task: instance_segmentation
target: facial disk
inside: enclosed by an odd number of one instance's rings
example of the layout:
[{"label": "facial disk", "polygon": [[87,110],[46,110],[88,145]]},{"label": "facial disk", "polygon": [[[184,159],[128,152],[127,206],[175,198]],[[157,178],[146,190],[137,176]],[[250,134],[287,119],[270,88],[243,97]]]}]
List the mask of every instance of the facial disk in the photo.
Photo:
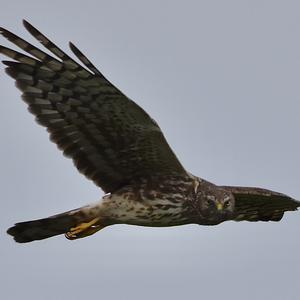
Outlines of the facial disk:
[{"label": "facial disk", "polygon": [[217,224],[223,221],[230,219],[234,212],[235,204],[234,198],[232,194],[220,188],[221,189],[215,190],[211,190],[209,189],[205,191],[200,191],[198,195],[199,211],[200,215],[207,220],[208,223]]}]

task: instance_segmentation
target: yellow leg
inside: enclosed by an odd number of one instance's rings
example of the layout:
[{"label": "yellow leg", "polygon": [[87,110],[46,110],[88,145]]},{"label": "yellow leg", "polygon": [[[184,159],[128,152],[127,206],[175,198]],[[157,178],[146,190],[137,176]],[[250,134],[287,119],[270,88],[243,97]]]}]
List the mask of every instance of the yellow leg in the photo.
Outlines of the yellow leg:
[{"label": "yellow leg", "polygon": [[65,234],[66,238],[72,240],[85,237],[91,235],[105,227],[96,222],[99,222],[99,218],[96,218],[86,223],[82,223],[75,227],[70,229],[70,231]]}]

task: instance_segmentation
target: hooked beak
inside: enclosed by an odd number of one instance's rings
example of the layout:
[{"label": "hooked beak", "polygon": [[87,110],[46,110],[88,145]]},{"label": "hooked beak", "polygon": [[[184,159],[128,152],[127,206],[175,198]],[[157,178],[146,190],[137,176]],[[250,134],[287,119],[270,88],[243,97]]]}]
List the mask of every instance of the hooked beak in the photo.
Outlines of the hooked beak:
[{"label": "hooked beak", "polygon": [[217,203],[217,205],[216,206],[218,211],[224,210],[223,209],[223,204],[221,203]]}]

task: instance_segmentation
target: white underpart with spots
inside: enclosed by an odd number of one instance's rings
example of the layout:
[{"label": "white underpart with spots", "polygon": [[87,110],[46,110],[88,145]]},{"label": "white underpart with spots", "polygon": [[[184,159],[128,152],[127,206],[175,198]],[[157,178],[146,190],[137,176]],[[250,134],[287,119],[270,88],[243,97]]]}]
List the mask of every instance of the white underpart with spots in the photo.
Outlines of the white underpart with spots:
[{"label": "white underpart with spots", "polygon": [[102,218],[113,224],[126,224],[148,226],[167,226],[178,225],[178,217],[182,212],[182,203],[174,203],[167,199],[144,199],[140,201],[129,199],[128,195],[115,195],[113,194],[104,196],[102,201],[88,207]]}]

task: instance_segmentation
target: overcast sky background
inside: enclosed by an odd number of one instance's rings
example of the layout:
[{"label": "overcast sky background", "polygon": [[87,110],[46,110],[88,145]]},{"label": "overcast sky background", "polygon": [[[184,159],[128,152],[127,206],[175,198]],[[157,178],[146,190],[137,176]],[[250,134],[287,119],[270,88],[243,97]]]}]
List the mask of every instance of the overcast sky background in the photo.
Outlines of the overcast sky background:
[{"label": "overcast sky background", "polygon": [[[24,17],[69,53],[67,42],[72,40],[116,86],[140,105],[159,123],[172,147],[186,168],[195,174],[219,184],[259,186],[283,192],[300,200],[300,1],[259,0],[155,1],[7,1],[1,0],[0,18],[2,26],[33,42],[20,23]],[[70,160],[65,158],[48,139],[45,129],[37,125],[20,98],[20,93],[1,67],[0,73],[1,117],[0,177],[1,181],[0,236],[0,299],[17,299],[106,299],[200,299],[298,299],[300,271],[300,213],[287,213],[280,223],[243,223],[227,222],[215,227],[191,225],[174,228],[148,228],[120,225],[110,227],[89,238],[71,242],[61,236],[28,244],[16,244],[5,232],[13,223],[47,216],[84,205],[99,199],[104,193],[78,173]],[[1,37],[0,44],[11,45]]]}]

